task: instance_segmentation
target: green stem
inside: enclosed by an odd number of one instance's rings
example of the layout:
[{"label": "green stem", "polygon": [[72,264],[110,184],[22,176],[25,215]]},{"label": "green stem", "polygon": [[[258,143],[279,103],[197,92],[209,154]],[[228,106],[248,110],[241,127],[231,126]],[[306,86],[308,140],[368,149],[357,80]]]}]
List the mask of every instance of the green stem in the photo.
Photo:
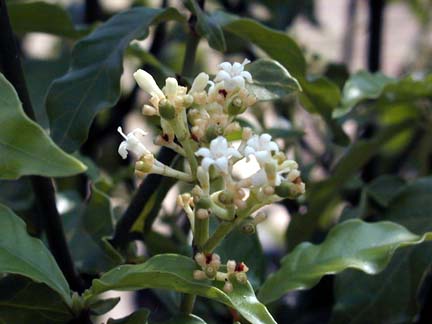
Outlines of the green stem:
[{"label": "green stem", "polygon": [[[189,31],[183,63],[182,69],[181,73],[182,77],[191,77],[192,75],[195,61],[196,53],[200,38],[196,32],[195,29],[197,18],[193,13],[189,20]],[[195,178],[198,165],[194,154],[193,145],[187,125],[187,119],[185,119],[186,125],[187,137],[181,140],[179,140],[185,152],[191,168],[192,174]],[[190,314],[193,310],[196,297],[195,295],[184,294],[182,300],[180,307],[182,313]],[[208,236],[208,229],[209,225],[208,220],[201,225],[199,220],[196,217],[195,222],[195,229],[199,228],[198,232],[199,232],[198,236],[199,240],[205,238],[204,243]],[[204,4],[204,0],[200,0],[199,5],[203,10]],[[197,236],[195,235],[193,240],[197,240]]]},{"label": "green stem", "polygon": [[199,219],[199,218],[195,216],[194,243],[198,250],[202,250],[202,248],[208,239],[209,237],[209,218],[203,219]]},{"label": "green stem", "polygon": [[187,314],[191,314],[193,310],[194,304],[196,299],[196,295],[190,294],[183,294],[180,306],[181,313]]},{"label": "green stem", "polygon": [[237,223],[238,222],[234,221],[232,222],[223,222],[219,225],[217,229],[213,234],[206,242],[202,248],[203,252],[210,253],[214,251],[214,250],[227,235],[233,230]]}]

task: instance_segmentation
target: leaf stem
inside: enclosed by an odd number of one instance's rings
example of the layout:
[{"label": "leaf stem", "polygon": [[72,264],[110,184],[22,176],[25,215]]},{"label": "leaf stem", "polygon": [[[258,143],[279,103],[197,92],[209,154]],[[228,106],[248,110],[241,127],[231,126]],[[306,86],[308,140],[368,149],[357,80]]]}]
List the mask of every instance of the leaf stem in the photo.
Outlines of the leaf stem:
[{"label": "leaf stem", "polygon": [[[66,240],[64,231],[59,213],[56,206],[55,193],[54,185],[51,179],[39,176],[30,176],[32,186],[36,199],[37,210],[45,229],[50,249],[67,280],[71,288],[77,292],[82,293],[84,289],[84,285],[75,268]],[[14,87],[22,103],[24,111],[31,119],[35,120],[35,116],[27,88],[17,47],[7,11],[7,7],[4,0],[0,0],[0,40],[0,56],[1,66],[4,74]]]},{"label": "leaf stem", "polygon": [[181,313],[188,314],[192,313],[194,306],[195,301],[196,299],[196,295],[190,294],[183,294],[182,301],[181,299],[180,309]]}]

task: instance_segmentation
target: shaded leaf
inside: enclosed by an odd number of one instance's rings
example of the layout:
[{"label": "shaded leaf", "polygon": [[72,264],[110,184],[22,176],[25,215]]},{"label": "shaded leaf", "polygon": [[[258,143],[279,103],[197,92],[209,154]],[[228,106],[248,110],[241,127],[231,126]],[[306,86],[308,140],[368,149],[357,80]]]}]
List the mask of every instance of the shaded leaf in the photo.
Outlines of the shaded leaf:
[{"label": "shaded leaf", "polygon": [[253,75],[253,83],[249,84],[248,82],[246,85],[247,89],[256,96],[259,101],[266,101],[280,99],[293,93],[302,90],[297,80],[291,76],[289,72],[277,61],[269,59],[259,59],[250,64],[246,65],[245,69]]},{"label": "shaded leaf", "polygon": [[310,203],[307,214],[293,218],[290,223],[287,234],[287,243],[290,250],[303,241],[309,240],[319,225],[320,217],[331,208],[338,199],[338,194],[341,189],[373,156],[380,152],[383,146],[403,131],[412,127],[412,121],[406,121],[399,124],[389,126],[383,129],[370,139],[360,140],[349,147],[334,167],[331,177],[321,182],[311,185],[306,193],[307,199]]},{"label": "shaded leaf", "polygon": [[142,308],[126,317],[119,319],[112,319],[110,318],[107,323],[108,324],[147,324],[148,322],[148,318],[150,314],[149,310]]},{"label": "shaded leaf", "polygon": [[8,11],[14,32],[19,33],[38,32],[52,34],[58,36],[72,38],[78,38],[84,35],[86,31],[82,29],[80,30],[76,29],[69,15],[64,8],[58,5],[41,1],[37,1],[33,2],[18,2],[8,3]]},{"label": "shaded leaf", "polygon": [[85,171],[85,167],[80,161],[65,153],[54,144],[50,138],[43,130],[40,126],[28,118],[24,113],[17,94],[12,86],[1,73],[0,75],[0,106],[2,110],[2,114],[0,114],[0,123],[2,126],[0,129],[0,178],[5,179],[15,179],[24,175],[39,175],[57,177],[74,175]]},{"label": "shaded leaf", "polygon": [[[206,324],[206,322],[204,320],[197,316],[192,314],[187,315],[179,314],[181,315],[177,315],[167,321],[159,324]],[[155,323],[150,323],[153,324],[157,324]]]},{"label": "shaded leaf", "polygon": [[[357,323],[407,323],[412,321],[419,309],[417,298],[420,285],[426,270],[429,269],[432,256],[432,245],[428,243],[421,246],[400,250],[393,256],[392,261],[382,273],[372,277],[356,271],[346,271],[335,278],[335,294],[336,302],[333,310],[332,323],[352,324]],[[400,223],[414,233],[423,233],[427,231],[432,231],[432,225],[430,213],[430,198],[432,194],[432,177],[426,177],[407,185],[395,195],[388,204],[382,215],[385,219]]]},{"label": "shaded leaf", "polygon": [[293,76],[297,78],[305,75],[306,69],[306,63],[303,54],[299,47],[293,39],[283,32],[268,28],[252,19],[240,17],[220,11],[219,11],[212,14],[212,16],[224,30],[228,31],[259,46],[263,50],[271,57],[281,63]]},{"label": "shaded leaf", "polygon": [[122,258],[108,242],[107,238],[111,236],[114,230],[114,223],[110,200],[108,196],[94,186],[92,186],[92,194],[90,200],[83,209],[79,209],[73,213],[77,220],[69,242],[73,258],[78,268],[83,272],[97,274],[110,269],[122,262]]},{"label": "shaded leaf", "polygon": [[308,242],[302,243],[289,254],[282,259],[281,268],[265,281],[259,292],[259,298],[266,303],[276,300],[289,291],[309,288],[317,284],[324,275],[338,273],[348,268],[358,269],[370,274],[378,273],[386,267],[395,251],[400,247],[415,245],[432,239],[432,233],[427,233],[421,236],[412,233],[399,224],[388,222],[366,223],[359,220],[350,220],[337,225],[331,230],[323,243],[318,245],[314,245]]},{"label": "shaded leaf", "polygon": [[92,315],[102,315],[106,313],[115,307],[119,302],[121,298],[119,297],[115,297],[117,298],[100,299],[95,301],[92,301],[89,305],[85,305],[89,308]]},{"label": "shaded leaf", "polygon": [[199,6],[196,1],[188,1],[189,6],[197,18],[197,22],[196,27],[199,34],[207,39],[210,46],[215,49],[222,52],[226,51],[226,44],[223,32],[216,19],[213,17],[205,13]]},{"label": "shaded leaf", "polygon": [[389,204],[398,194],[405,186],[405,181],[399,177],[390,175],[385,175],[373,180],[372,182],[367,185],[366,190],[367,194],[379,204],[382,206],[387,207]]},{"label": "shaded leaf", "polygon": [[70,289],[62,273],[50,252],[40,240],[29,236],[27,233],[25,223],[8,208],[0,204],[0,272],[18,274],[29,278],[37,282],[44,283],[60,294],[64,301],[71,305]]},{"label": "shaded leaf", "polygon": [[306,80],[300,80],[303,91],[300,95],[301,104],[311,113],[315,113],[321,115],[331,130],[335,142],[341,145],[346,145],[349,143],[349,139],[336,120],[331,117],[334,110],[338,105],[340,101],[340,91],[336,84],[324,77],[319,77]]},{"label": "shaded leaf", "polygon": [[161,254],[153,257],[144,263],[137,265],[125,265],[117,267],[105,274],[99,279],[94,280],[90,291],[86,293],[86,298],[90,298],[108,290],[136,290],[148,288],[163,288],[185,293],[189,293],[216,300],[230,307],[234,308],[244,317],[252,323],[275,323],[269,312],[256,298],[252,288],[249,283],[245,285],[234,283],[234,288],[232,293],[225,293],[222,289],[224,283],[205,281],[198,281],[193,279],[193,271],[197,269],[196,263],[190,258],[184,256],[172,254]]},{"label": "shaded leaf", "polygon": [[10,324],[21,324],[25,323],[40,324],[63,324],[69,322],[73,317],[71,311],[55,291],[49,289],[45,284],[36,283],[24,277],[10,275],[0,280],[0,322]]},{"label": "shaded leaf", "polygon": [[49,129],[49,123],[45,105],[45,98],[49,87],[52,81],[67,72],[69,61],[69,55],[64,55],[58,59],[52,60],[41,60],[31,59],[23,61],[23,67],[26,79],[27,86],[35,115],[36,121],[45,129]]},{"label": "shaded leaf", "polygon": [[52,135],[56,143],[68,151],[75,151],[87,138],[89,126],[97,113],[102,110],[111,107],[118,101],[120,94],[120,79],[123,69],[123,53],[133,39],[144,39],[148,34],[149,26],[165,20],[173,20],[184,21],[183,17],[175,8],[160,9],[137,7],[117,14],[77,43],[72,53],[72,61],[70,71],[62,77],[53,82],[47,98],[47,107]]},{"label": "shaded leaf", "polygon": [[365,71],[360,71],[349,78],[346,82],[343,89],[342,96],[341,107],[334,111],[334,116],[339,117],[349,112],[354,106],[367,99],[377,99],[381,94],[386,85],[396,82],[394,78],[387,77],[381,73],[372,73]]}]

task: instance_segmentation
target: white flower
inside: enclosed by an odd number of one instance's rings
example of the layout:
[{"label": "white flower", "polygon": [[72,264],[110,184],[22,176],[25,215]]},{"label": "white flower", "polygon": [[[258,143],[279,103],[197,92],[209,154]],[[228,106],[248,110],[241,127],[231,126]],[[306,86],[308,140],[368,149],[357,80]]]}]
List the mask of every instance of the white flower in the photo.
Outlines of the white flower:
[{"label": "white flower", "polygon": [[275,179],[271,185],[278,186],[284,181],[288,181],[292,182],[301,175],[298,169],[298,165],[295,161],[291,160],[285,160],[282,164],[278,166],[274,173],[268,175],[264,168],[261,169],[251,176],[252,185],[256,187],[260,187],[265,185],[270,184],[269,177],[270,175]]},{"label": "white flower", "polygon": [[118,127],[117,131],[120,133],[125,140],[119,145],[118,152],[123,159],[126,159],[129,151],[133,153],[138,158],[142,157],[145,154],[147,154],[151,152],[142,144],[135,134],[138,134],[143,136],[148,134],[143,130],[138,128],[133,130],[128,135],[124,134],[121,127]]},{"label": "white flower", "polygon": [[212,140],[210,144],[210,149],[206,148],[200,148],[195,154],[203,157],[201,164],[204,170],[207,171],[211,165],[214,165],[216,169],[223,173],[228,174],[228,162],[231,157],[241,158],[241,155],[238,150],[232,147],[228,147],[228,142],[223,136],[219,136]]},{"label": "white flower", "polygon": [[272,141],[271,135],[264,133],[259,136],[255,135],[248,139],[246,146],[244,150],[244,154],[247,158],[251,155],[255,156],[260,165],[263,165],[268,162],[272,159],[272,152],[278,152],[279,148],[276,142]]},{"label": "white flower", "polygon": [[245,59],[242,64],[236,62],[232,64],[228,62],[224,62],[219,65],[220,71],[216,75],[214,82],[223,82],[225,89],[229,91],[233,90],[237,88],[243,88],[245,85],[245,80],[250,83],[252,82],[252,76],[248,71],[244,71],[244,66],[251,62],[247,59]]}]

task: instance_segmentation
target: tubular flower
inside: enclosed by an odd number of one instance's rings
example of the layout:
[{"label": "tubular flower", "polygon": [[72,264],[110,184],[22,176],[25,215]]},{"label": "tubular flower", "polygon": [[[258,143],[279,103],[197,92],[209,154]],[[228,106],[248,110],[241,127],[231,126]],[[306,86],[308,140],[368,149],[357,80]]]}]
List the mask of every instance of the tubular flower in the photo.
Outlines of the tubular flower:
[{"label": "tubular flower", "polygon": [[211,165],[214,165],[217,170],[224,174],[228,174],[228,162],[231,157],[241,158],[241,154],[236,149],[232,147],[228,147],[228,142],[223,136],[219,136],[212,140],[210,144],[210,149],[204,147],[199,149],[195,154],[195,155],[203,157],[201,165],[205,171],[208,171]]},{"label": "tubular flower", "polygon": [[128,134],[123,133],[122,129],[120,126],[117,130],[125,140],[119,145],[118,152],[123,159],[127,159],[128,151],[133,153],[137,159],[141,158],[145,154],[150,153],[147,148],[143,145],[136,135],[137,134],[144,136],[148,134],[145,131],[139,128],[135,129]]},{"label": "tubular flower", "polygon": [[262,165],[270,161],[272,157],[272,153],[279,152],[279,148],[276,142],[272,141],[272,137],[268,134],[265,133],[260,135],[254,135],[247,140],[247,144],[244,150],[244,154],[247,158],[251,155],[255,156],[258,162]]},{"label": "tubular flower", "polygon": [[218,71],[214,80],[217,83],[222,82],[224,90],[231,91],[237,88],[244,88],[245,84],[245,81],[252,83],[252,76],[249,72],[244,70],[246,64],[250,63],[249,59],[245,59],[241,64],[237,62],[232,64],[228,62],[224,62],[219,65],[220,71]]}]

